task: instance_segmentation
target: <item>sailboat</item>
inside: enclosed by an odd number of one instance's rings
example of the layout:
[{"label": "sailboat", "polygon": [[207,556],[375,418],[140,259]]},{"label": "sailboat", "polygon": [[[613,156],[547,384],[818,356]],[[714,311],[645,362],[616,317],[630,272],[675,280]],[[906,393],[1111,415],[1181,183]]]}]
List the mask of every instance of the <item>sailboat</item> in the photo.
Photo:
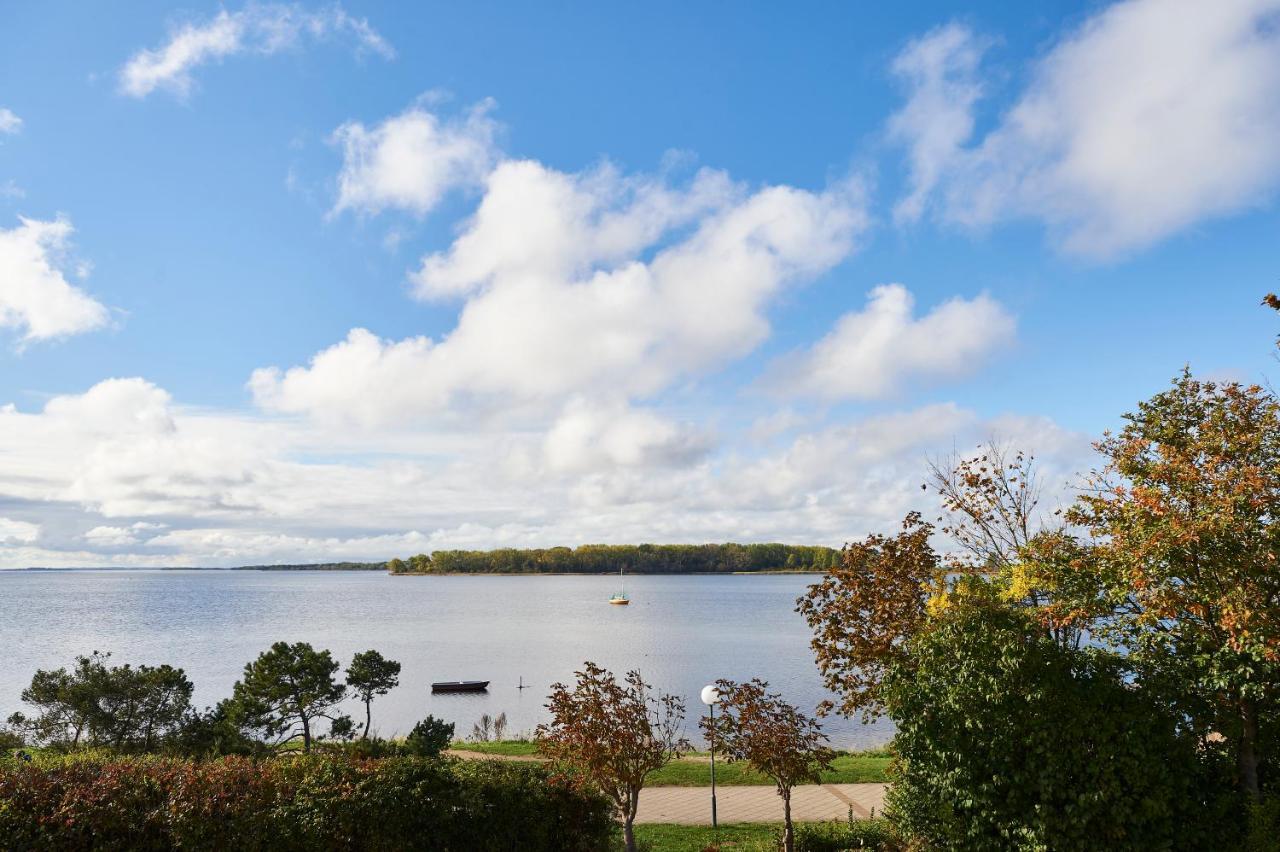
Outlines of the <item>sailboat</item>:
[{"label": "sailboat", "polygon": [[[612,605],[629,605],[629,599],[625,591],[625,580],[622,578],[622,588],[611,597],[608,602]],[[620,566],[620,580],[623,576],[623,570]]]}]

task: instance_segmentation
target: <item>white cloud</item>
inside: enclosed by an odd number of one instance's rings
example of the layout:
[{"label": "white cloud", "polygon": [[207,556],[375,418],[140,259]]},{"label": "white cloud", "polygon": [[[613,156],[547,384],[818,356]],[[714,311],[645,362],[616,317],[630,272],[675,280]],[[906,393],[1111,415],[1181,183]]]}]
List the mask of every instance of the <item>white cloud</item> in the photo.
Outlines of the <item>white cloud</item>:
[{"label": "white cloud", "polygon": [[829,398],[877,398],[891,395],[910,379],[954,378],[974,373],[993,352],[1013,341],[1017,322],[998,302],[983,293],[971,299],[952,298],[920,317],[913,317],[914,297],[901,283],[874,287],[864,310],[846,313],[837,321],[831,332],[806,352],[780,364],[773,381],[790,392]]},{"label": "white cloud", "polygon": [[558,406],[573,395],[630,399],[653,394],[679,380],[694,378],[751,352],[770,333],[765,308],[786,288],[813,278],[847,258],[868,221],[858,186],[845,182],[818,193],[778,185],[749,192],[720,172],[704,170],[682,185],[651,177],[624,177],[608,166],[571,176],[531,161],[505,161],[490,174],[477,212],[448,250],[426,256],[414,280],[423,298],[463,297],[456,327],[437,341],[420,336],[398,341],[383,340],[362,328],[315,356],[308,367],[257,370],[249,383],[257,402],[268,410],[379,424],[435,417],[462,410]]},{"label": "white cloud", "polygon": [[0,328],[22,329],[25,342],[67,336],[92,330],[108,324],[109,314],[104,306],[68,282],[60,266],[73,228],[67,220],[41,221],[19,217],[21,225],[8,230],[0,229]]},{"label": "white cloud", "polygon": [[917,220],[922,213],[928,196],[952,161],[961,145],[970,138],[974,127],[973,108],[982,92],[976,73],[984,47],[969,30],[956,23],[940,28],[913,42],[899,54],[892,65],[893,73],[908,82],[912,94],[905,107],[890,119],[888,127],[890,138],[908,146],[911,165],[911,192],[894,207],[894,218],[900,222]]},{"label": "white cloud", "polygon": [[544,426],[511,428],[477,422],[409,429],[348,430],[176,406],[163,390],[140,379],[117,379],[78,394],[56,397],[35,413],[0,406],[0,495],[7,505],[42,513],[38,539],[29,527],[1,527],[0,567],[96,565],[213,565],[382,558],[444,548],[652,541],[775,540],[837,544],[872,530],[890,531],[908,508],[930,509],[918,487],[928,455],[975,444],[995,433],[1037,451],[1054,484],[1088,465],[1088,440],[1044,420],[1013,415],[988,419],[950,403],[850,421],[795,427],[782,445],[762,454],[757,446],[713,444],[708,424],[602,398],[571,400]]},{"label": "white cloud", "polygon": [[165,528],[166,525],[146,522],[138,522],[128,526],[115,526],[99,525],[85,532],[84,537],[85,541],[94,547],[117,548],[138,545],[147,539],[150,533],[153,537],[156,532]]},{"label": "white cloud", "polygon": [[711,436],[686,424],[676,423],[652,411],[632,408],[622,401],[592,403],[580,396],[571,400],[547,432],[544,442],[545,457],[550,469],[559,472],[584,472],[620,466],[645,468],[654,470],[690,464],[705,456],[712,446]]},{"label": "white cloud", "polygon": [[142,50],[129,59],[120,72],[120,90],[127,95],[142,98],[159,89],[166,89],[179,97],[187,97],[194,83],[192,71],[201,65],[240,53],[272,54],[295,47],[304,39],[322,40],[338,37],[351,38],[360,50],[369,50],[389,59],[395,55],[393,49],[364,19],[352,18],[337,4],[321,12],[310,12],[297,5],[253,4],[235,13],[221,9],[215,17],[202,23],[188,23],[174,31],[162,48]]},{"label": "white cloud", "polygon": [[23,120],[8,108],[0,107],[0,134],[12,135],[19,133],[23,125]]},{"label": "white cloud", "polygon": [[35,543],[39,537],[41,529],[40,525],[33,523],[0,516],[0,545],[8,546]]},{"label": "white cloud", "polygon": [[415,106],[369,129],[359,122],[349,122],[336,129],[332,139],[343,147],[344,163],[338,179],[339,193],[334,212],[353,209],[372,214],[388,208],[400,208],[421,215],[431,210],[450,189],[480,185],[498,157],[493,141],[498,125],[489,115],[493,103],[486,100],[472,109],[462,120],[444,121],[424,109]]},{"label": "white cloud", "polygon": [[1102,258],[1141,248],[1199,222],[1271,200],[1280,182],[1280,98],[1280,0],[1127,0],[1100,11],[1049,49],[1031,66],[1028,84],[987,135],[962,147],[976,88],[972,75],[978,43],[961,28],[949,27],[913,44],[900,59],[915,87],[907,105],[890,126],[913,153],[913,189],[898,207],[907,219],[922,209],[931,187],[937,210],[945,220],[979,228],[1010,217],[1031,217],[1045,222],[1065,251]]}]

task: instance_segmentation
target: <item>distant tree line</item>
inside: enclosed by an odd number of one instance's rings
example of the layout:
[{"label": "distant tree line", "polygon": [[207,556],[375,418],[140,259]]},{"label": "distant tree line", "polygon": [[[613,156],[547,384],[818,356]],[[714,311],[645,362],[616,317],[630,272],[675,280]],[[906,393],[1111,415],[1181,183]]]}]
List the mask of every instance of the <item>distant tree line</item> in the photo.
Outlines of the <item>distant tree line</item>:
[{"label": "distant tree line", "polygon": [[235,567],[229,570],[287,571],[371,571],[386,570],[388,564],[384,562],[347,562],[296,564],[250,565]]},{"label": "distant tree line", "polygon": [[666,574],[755,572],[774,570],[825,571],[840,564],[840,552],[828,547],[771,543],[696,544],[583,545],[576,548],[558,547],[541,549],[445,550],[388,561],[389,572],[400,574],[437,573],[611,573],[623,569],[633,573]]}]

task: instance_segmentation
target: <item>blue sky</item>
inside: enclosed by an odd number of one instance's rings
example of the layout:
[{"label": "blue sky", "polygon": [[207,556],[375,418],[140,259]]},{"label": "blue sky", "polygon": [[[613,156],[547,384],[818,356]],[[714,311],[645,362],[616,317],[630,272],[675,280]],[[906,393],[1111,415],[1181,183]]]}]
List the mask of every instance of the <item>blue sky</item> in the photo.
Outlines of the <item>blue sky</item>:
[{"label": "blue sky", "polygon": [[1277,283],[1275,190],[1280,183],[1280,3],[1131,0],[1115,4],[644,4],[132,4],[129,9],[55,2],[0,9],[0,374],[0,560],[0,565],[189,564],[383,557],[444,547],[657,540],[779,539],[835,543],[891,526],[916,501],[925,458],[993,435],[1041,451],[1055,488],[1092,463],[1087,442],[1188,363],[1200,374],[1257,382],[1275,374],[1274,317],[1257,303]]}]

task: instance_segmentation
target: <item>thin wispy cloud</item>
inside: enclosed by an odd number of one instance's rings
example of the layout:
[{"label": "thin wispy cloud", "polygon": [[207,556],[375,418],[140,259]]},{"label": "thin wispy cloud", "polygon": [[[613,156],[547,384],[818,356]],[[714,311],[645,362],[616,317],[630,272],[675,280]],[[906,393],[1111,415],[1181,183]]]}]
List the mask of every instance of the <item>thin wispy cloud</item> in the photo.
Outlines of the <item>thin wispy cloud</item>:
[{"label": "thin wispy cloud", "polygon": [[248,5],[238,12],[219,11],[211,20],[183,24],[172,32],[168,40],[158,48],[141,50],[129,59],[118,74],[121,93],[141,99],[158,90],[165,90],[181,98],[188,97],[195,83],[193,72],[201,66],[240,54],[269,55],[299,46],[306,41],[346,40],[362,51],[375,53],[387,59],[395,57],[394,49],[365,19],[353,17],[336,5],[321,11],[309,11],[298,5]]}]

